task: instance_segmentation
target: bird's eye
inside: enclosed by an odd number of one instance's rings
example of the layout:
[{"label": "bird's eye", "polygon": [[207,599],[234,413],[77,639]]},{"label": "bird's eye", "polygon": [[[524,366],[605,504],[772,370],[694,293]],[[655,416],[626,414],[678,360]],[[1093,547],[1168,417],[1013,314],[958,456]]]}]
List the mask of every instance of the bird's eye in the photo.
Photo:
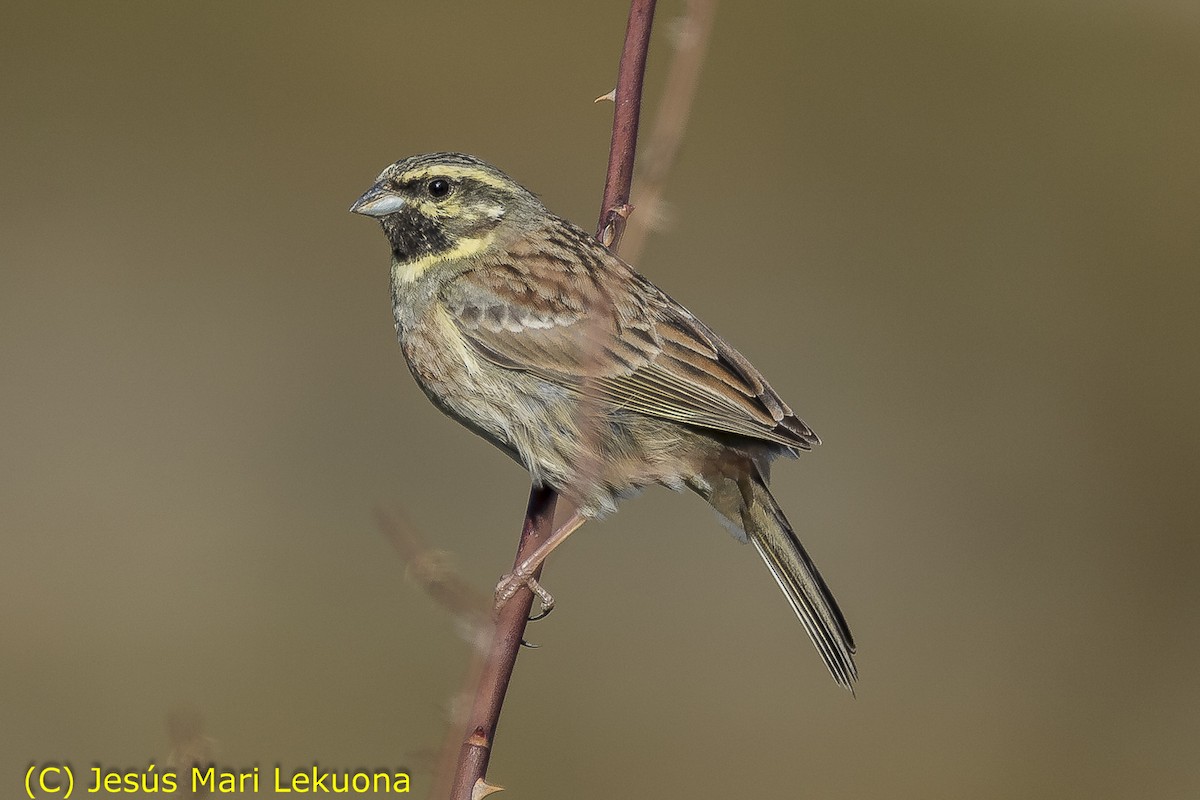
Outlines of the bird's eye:
[{"label": "bird's eye", "polygon": [[447,196],[450,192],[452,187],[448,180],[441,178],[435,178],[428,183],[426,188],[430,196],[434,198],[442,198]]}]

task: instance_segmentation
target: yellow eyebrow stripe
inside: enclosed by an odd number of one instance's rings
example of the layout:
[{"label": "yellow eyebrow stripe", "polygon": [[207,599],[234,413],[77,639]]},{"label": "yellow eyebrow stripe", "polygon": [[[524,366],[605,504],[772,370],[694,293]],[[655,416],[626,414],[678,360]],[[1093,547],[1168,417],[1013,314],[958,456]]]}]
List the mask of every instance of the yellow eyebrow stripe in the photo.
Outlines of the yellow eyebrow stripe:
[{"label": "yellow eyebrow stripe", "polygon": [[476,167],[453,165],[445,166],[427,166],[412,172],[407,172],[400,176],[404,181],[435,177],[456,178],[469,178],[492,187],[503,190],[507,193],[511,193],[512,189],[511,184],[498,177]]}]

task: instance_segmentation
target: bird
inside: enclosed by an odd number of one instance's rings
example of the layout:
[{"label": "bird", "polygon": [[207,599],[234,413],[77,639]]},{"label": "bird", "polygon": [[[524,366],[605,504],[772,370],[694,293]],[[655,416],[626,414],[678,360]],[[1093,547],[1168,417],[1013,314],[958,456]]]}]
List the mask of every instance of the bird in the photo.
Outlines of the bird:
[{"label": "bird", "polygon": [[752,544],[777,582],[836,682],[852,691],[857,677],[854,639],[841,609],[768,487],[771,462],[779,456],[796,457],[821,442],[745,357],[685,308],[577,225],[549,211],[538,197],[492,164],[465,153],[440,152],[407,157],[388,166],[349,210],[377,219],[391,248],[391,299],[398,340],[412,376],[434,406],[495,446],[529,471],[533,485],[551,488],[572,503],[573,515],[497,587],[497,602],[502,604],[526,584],[543,598],[543,614],[553,602],[532,578],[543,559],[584,522],[613,513],[619,501],[655,484],[701,496],[738,540]]}]

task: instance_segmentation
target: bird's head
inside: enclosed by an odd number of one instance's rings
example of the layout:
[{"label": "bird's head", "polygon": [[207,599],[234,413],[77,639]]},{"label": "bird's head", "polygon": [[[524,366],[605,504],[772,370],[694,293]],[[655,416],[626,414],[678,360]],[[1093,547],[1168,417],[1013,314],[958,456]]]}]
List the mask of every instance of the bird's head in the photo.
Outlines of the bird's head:
[{"label": "bird's head", "polygon": [[415,276],[437,263],[464,259],[483,251],[493,244],[499,230],[519,231],[545,214],[545,208],[534,195],[498,169],[475,157],[458,153],[435,153],[410,157],[392,164],[381,173],[372,187],[350,207],[352,212],[378,218],[391,246],[395,264],[414,266],[409,272]]}]

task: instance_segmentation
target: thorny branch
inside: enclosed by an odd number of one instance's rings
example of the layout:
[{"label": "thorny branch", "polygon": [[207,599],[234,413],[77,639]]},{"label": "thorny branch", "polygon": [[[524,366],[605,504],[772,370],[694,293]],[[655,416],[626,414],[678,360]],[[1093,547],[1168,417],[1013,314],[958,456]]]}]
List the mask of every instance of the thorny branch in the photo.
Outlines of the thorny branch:
[{"label": "thorny branch", "polygon": [[[607,247],[616,248],[629,214],[629,193],[634,175],[634,156],[637,146],[637,122],[642,108],[642,82],[650,40],[650,26],[654,21],[654,0],[632,0],[625,32],[625,43],[617,73],[617,87],[613,113],[612,144],[608,157],[608,174],[596,237]],[[525,586],[499,610],[492,638],[492,647],[480,676],[479,688],[467,722],[467,738],[463,743],[450,795],[453,800],[472,800],[487,790],[487,766],[500,713],[533,603],[533,593]],[[553,533],[554,509],[559,496],[548,488],[535,486],[529,492],[529,501],[513,566],[515,570]],[[541,566],[532,576],[537,580],[541,574]]]},{"label": "thorny branch", "polygon": [[[615,92],[613,131],[607,176],[596,237],[606,246],[616,249],[627,217],[640,111],[643,79],[656,0],[632,0]],[[499,716],[533,602],[533,592],[524,587],[500,609],[494,631],[490,653],[482,671],[451,791],[452,800],[475,800],[489,789],[485,778]],[[552,532],[557,496],[553,490],[535,485],[531,491],[513,569],[522,564]],[[540,566],[534,575],[535,581],[540,575]]]},{"label": "thorny branch", "polygon": [[[484,601],[427,546],[413,528],[394,517],[379,512],[378,523],[409,568],[409,573],[433,599],[452,612],[472,646],[473,662],[456,707],[464,706],[474,694],[469,723],[461,710],[452,713],[453,725],[437,768],[431,797],[446,796],[454,761],[458,761],[450,798],[480,798],[492,788],[484,780],[497,720],[533,599],[525,588],[506,605],[494,629],[486,621]],[[635,261],[648,234],[655,229],[663,184],[675,158],[691,106],[717,0],[688,0],[685,14],[676,24],[675,51],[638,179],[636,199],[643,212],[633,217],[625,250],[629,260]],[[644,70],[655,3],[633,0],[616,89],[603,99],[615,100],[613,139],[597,238],[613,251],[621,241],[631,209],[629,199]],[[552,491],[533,488],[514,565],[519,564],[551,531],[557,497]],[[460,736],[461,725],[468,731],[465,741]]]},{"label": "thorny branch", "polygon": [[[475,800],[480,788],[486,786],[485,778],[496,727],[533,602],[533,593],[523,586],[500,610],[495,621],[491,642],[482,666],[475,696],[467,722],[467,735],[462,744],[450,796],[454,800]],[[552,531],[557,496],[551,489],[535,486],[531,490],[513,569],[521,564]],[[533,576],[537,579],[541,572],[540,566]]]},{"label": "thorny branch", "polygon": [[617,83],[614,94],[614,120],[608,168],[596,238],[609,249],[616,251],[630,211],[629,203],[641,106],[643,81],[656,0],[632,0],[624,47],[619,65]]}]

